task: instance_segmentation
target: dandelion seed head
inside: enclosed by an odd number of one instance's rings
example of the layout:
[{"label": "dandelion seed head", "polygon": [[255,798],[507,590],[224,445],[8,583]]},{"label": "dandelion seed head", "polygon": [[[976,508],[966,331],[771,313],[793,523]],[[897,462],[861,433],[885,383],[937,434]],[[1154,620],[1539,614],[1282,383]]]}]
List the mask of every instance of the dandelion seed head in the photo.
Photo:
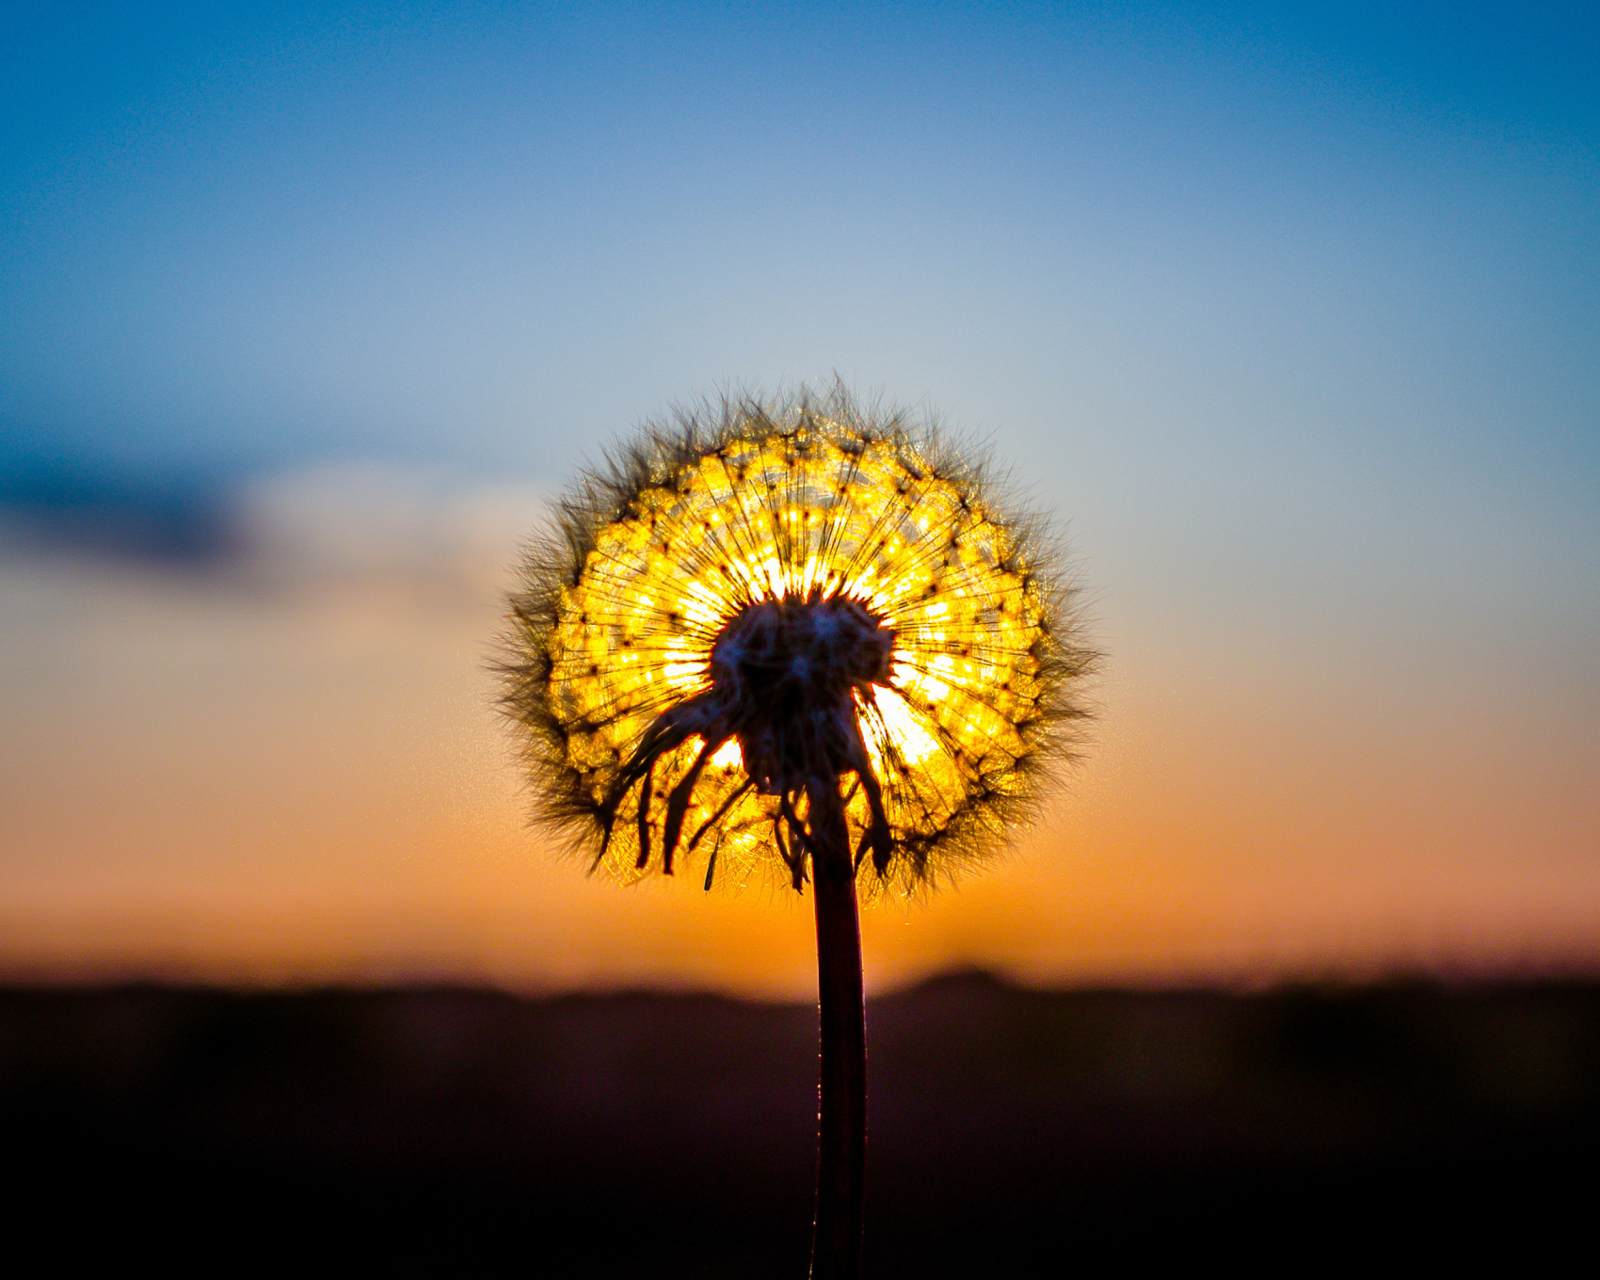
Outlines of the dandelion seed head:
[{"label": "dandelion seed head", "polygon": [[[1038,799],[1047,763],[1072,749],[1071,724],[1083,714],[1075,693],[1094,656],[1077,639],[1067,592],[1035,522],[1001,514],[985,474],[929,429],[895,412],[864,412],[839,386],[820,398],[802,391],[778,403],[731,397],[650,427],[622,454],[586,477],[560,502],[556,528],[531,548],[512,607],[504,706],[519,723],[541,815],[622,879],[694,865],[734,883],[766,877],[802,886],[806,784],[819,775],[841,786],[863,886],[910,891],[984,855]],[[786,817],[799,842],[783,839]]]}]

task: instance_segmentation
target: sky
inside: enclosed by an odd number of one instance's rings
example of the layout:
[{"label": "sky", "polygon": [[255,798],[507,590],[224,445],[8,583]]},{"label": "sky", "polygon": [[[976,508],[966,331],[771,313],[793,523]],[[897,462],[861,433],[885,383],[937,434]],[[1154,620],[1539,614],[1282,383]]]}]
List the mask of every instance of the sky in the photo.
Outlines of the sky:
[{"label": "sky", "polygon": [[443,979],[543,990],[643,985],[793,997],[813,983],[806,903],[591,881],[533,828],[487,665],[517,550],[555,494],[643,421],[718,390],[845,384],[931,415],[982,447],[1066,537],[1100,666],[1092,744],[1046,814],[992,870],[926,902],[872,907],[864,921],[869,985],[882,990],[960,964],[1040,983],[1258,982],[1310,976],[1594,969],[1600,960],[1600,55],[1600,12],[1587,5],[14,5],[0,23],[0,972],[24,978],[170,977],[250,983]]}]

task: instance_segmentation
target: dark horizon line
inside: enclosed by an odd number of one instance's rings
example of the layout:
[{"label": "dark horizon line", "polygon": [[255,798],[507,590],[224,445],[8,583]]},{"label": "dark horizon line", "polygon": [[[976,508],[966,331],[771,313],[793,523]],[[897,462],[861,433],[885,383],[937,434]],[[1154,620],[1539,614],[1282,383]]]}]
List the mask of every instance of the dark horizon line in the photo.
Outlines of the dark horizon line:
[{"label": "dark horizon line", "polygon": [[[1367,993],[1475,992],[1600,989],[1600,958],[1580,964],[1442,969],[1398,968],[1371,975],[1342,974],[1338,972],[1263,974],[1260,978],[1189,978],[1154,981],[1030,983],[981,966],[954,966],[909,983],[866,995],[869,1004],[958,988],[1045,997],[1123,997],[1127,998],[1214,997],[1245,1000],[1290,995],[1337,996]],[[0,996],[27,994],[127,994],[214,995],[251,999],[433,995],[483,997],[529,1004],[654,1000],[692,1002],[710,1001],[757,1007],[787,1007],[813,1004],[811,1000],[740,995],[708,988],[643,984],[545,989],[458,978],[365,980],[359,979],[259,982],[141,976],[86,976],[82,974],[8,973],[0,968]]]}]

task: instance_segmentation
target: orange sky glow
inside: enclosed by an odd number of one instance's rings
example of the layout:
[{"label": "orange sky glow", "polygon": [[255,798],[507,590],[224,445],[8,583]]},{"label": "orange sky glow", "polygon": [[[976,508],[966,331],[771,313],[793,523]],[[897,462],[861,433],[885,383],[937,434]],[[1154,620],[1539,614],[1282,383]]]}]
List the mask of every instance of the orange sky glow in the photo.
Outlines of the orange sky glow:
[{"label": "orange sky glow", "polygon": [[[263,534],[256,558],[222,577],[14,555],[2,569],[14,694],[0,746],[7,834],[0,870],[0,969],[14,979],[177,978],[251,983],[484,980],[519,990],[625,987],[708,988],[764,997],[803,997],[814,984],[809,902],[768,891],[705,894],[690,880],[623,886],[593,878],[525,823],[526,807],[486,661],[517,536],[538,510],[532,495],[483,492],[448,516],[447,553],[405,564],[332,554],[345,543]],[[1256,982],[1303,976],[1589,968],[1600,958],[1600,862],[1594,848],[1595,697],[1579,683],[1527,677],[1514,687],[1485,683],[1492,647],[1432,651],[1386,636],[1387,661],[1347,650],[1342,666],[1315,645],[1152,634],[1109,592],[1092,605],[1094,638],[1107,652],[1091,748],[1039,822],[993,868],[925,901],[878,903],[864,917],[869,985],[884,990],[952,966],[983,965],[1032,983]],[[303,532],[313,524],[281,493],[264,498],[267,525]]]}]

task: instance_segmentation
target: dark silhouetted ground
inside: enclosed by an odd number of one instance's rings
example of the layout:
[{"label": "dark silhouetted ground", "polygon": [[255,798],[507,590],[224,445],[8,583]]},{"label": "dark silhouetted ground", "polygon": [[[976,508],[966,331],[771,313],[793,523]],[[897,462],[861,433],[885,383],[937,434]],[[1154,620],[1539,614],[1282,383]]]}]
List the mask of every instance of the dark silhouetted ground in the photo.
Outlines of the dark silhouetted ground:
[{"label": "dark silhouetted ground", "polygon": [[[62,1264],[91,1253],[228,1275],[242,1262],[324,1269],[496,1275],[803,1277],[812,1179],[816,1042],[813,1010],[651,994],[528,1000],[463,988],[236,995],[207,989],[0,990],[0,1134],[17,1187],[7,1195],[13,1234],[47,1240]],[[1023,991],[968,973],[874,1002],[869,1011],[872,1083],[868,1270],[871,1277],[1101,1274],[1149,1264],[1268,1266],[1291,1275],[1338,1256],[1375,1265],[1508,1248],[1529,1264],[1557,1239],[1589,1235],[1600,1124],[1600,987],[1578,984],[1300,988],[1258,994]]]}]

